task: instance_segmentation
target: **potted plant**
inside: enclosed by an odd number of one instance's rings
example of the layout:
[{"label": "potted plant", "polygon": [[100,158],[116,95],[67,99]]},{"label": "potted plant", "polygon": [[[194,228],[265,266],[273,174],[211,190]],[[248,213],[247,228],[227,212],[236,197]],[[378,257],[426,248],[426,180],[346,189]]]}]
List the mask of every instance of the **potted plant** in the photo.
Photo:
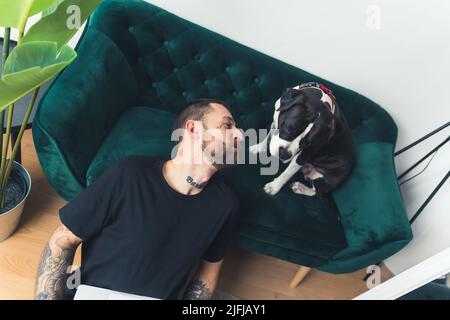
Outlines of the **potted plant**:
[{"label": "potted plant", "polygon": [[[66,44],[81,27],[101,0],[0,0],[0,27],[4,29],[4,34],[0,73],[0,126],[1,130],[0,145],[1,154],[0,167],[0,241],[4,240],[12,234],[18,225],[25,201],[31,189],[31,179],[26,169],[18,163],[14,161],[26,126],[41,86],[53,78],[76,58],[76,52]],[[14,110],[14,103],[31,92],[32,96],[24,116],[17,138],[13,145],[9,146],[12,118]],[[16,29],[18,33],[18,41],[14,49],[10,50],[10,39],[11,29]],[[41,18],[24,33],[28,18],[37,14],[41,14]]]}]

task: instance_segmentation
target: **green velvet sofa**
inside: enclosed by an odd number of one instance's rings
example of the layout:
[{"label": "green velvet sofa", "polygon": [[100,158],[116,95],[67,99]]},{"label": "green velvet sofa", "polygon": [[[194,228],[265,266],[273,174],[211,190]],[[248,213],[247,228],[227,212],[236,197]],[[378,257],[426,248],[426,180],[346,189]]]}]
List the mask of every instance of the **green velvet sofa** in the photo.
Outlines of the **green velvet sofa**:
[{"label": "green velvet sofa", "polygon": [[106,168],[119,158],[129,155],[169,155],[173,144],[170,140],[171,123],[178,108],[193,98],[211,97],[223,100],[231,106],[239,128],[265,128],[270,124],[274,104],[284,88],[310,81],[317,81],[332,89],[351,127],[357,154],[357,164],[350,178],[328,197],[309,197],[295,194],[288,188],[284,188],[274,197],[266,195],[261,188],[274,177],[259,175],[260,165],[240,165],[220,173],[238,191],[242,205],[240,226],[235,239],[235,246],[332,273],[344,273],[353,271],[381,261],[397,252],[411,240],[412,235],[396,178],[393,155],[398,129],[390,115],[377,104],[357,93],[254,50],[143,1],[108,0],[103,2],[92,15],[77,47],[78,58],[57,77],[38,107],[33,125],[33,137],[39,160],[52,186],[60,196],[69,201],[102,174]]}]

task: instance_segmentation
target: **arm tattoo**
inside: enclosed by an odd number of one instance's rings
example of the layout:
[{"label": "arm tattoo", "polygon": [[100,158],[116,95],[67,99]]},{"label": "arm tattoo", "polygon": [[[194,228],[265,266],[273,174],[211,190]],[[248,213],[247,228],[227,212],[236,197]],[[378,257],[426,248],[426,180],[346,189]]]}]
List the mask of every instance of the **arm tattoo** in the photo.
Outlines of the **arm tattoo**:
[{"label": "arm tattoo", "polygon": [[207,300],[211,298],[212,294],[206,284],[202,281],[198,279],[194,279],[196,280],[191,281],[186,291],[184,298],[186,300]]},{"label": "arm tattoo", "polygon": [[36,291],[35,298],[38,300],[51,300],[62,299],[68,275],[67,270],[73,260],[76,248],[76,246],[67,243],[67,234],[64,233],[69,229],[59,227],[48,243],[45,248],[40,261],[36,278]]}]

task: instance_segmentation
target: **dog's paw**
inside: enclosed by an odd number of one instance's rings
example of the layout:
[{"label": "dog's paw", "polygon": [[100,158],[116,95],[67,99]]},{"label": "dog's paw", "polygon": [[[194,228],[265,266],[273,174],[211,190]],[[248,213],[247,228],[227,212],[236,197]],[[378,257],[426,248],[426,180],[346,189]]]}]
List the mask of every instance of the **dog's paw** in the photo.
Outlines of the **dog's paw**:
[{"label": "dog's paw", "polygon": [[290,187],[291,187],[292,191],[297,194],[300,194],[308,196],[315,196],[316,194],[316,193],[315,189],[311,188],[310,188],[299,182],[295,182],[293,183],[292,183]]},{"label": "dog's paw", "polygon": [[260,144],[256,144],[249,147],[249,152],[253,154],[257,154],[262,152],[263,150],[261,149],[263,149]]},{"label": "dog's paw", "polygon": [[278,193],[282,186],[281,184],[276,182],[277,181],[273,181],[269,183],[268,183],[264,186],[264,190],[268,195],[272,195],[272,196]]}]

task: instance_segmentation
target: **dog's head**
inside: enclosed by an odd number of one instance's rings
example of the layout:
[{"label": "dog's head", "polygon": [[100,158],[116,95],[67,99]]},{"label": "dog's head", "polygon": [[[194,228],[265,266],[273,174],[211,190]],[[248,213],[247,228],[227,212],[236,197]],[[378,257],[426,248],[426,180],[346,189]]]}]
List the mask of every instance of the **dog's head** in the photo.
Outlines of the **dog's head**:
[{"label": "dog's head", "polygon": [[335,127],[334,113],[335,107],[335,100],[330,90],[320,84],[314,83],[307,83],[296,87],[285,89],[282,95],[275,105],[275,109],[274,118],[272,126],[272,136],[270,142],[270,151],[272,155],[278,157],[283,163],[287,163],[298,153],[311,146],[319,146],[328,143],[334,133]]}]

